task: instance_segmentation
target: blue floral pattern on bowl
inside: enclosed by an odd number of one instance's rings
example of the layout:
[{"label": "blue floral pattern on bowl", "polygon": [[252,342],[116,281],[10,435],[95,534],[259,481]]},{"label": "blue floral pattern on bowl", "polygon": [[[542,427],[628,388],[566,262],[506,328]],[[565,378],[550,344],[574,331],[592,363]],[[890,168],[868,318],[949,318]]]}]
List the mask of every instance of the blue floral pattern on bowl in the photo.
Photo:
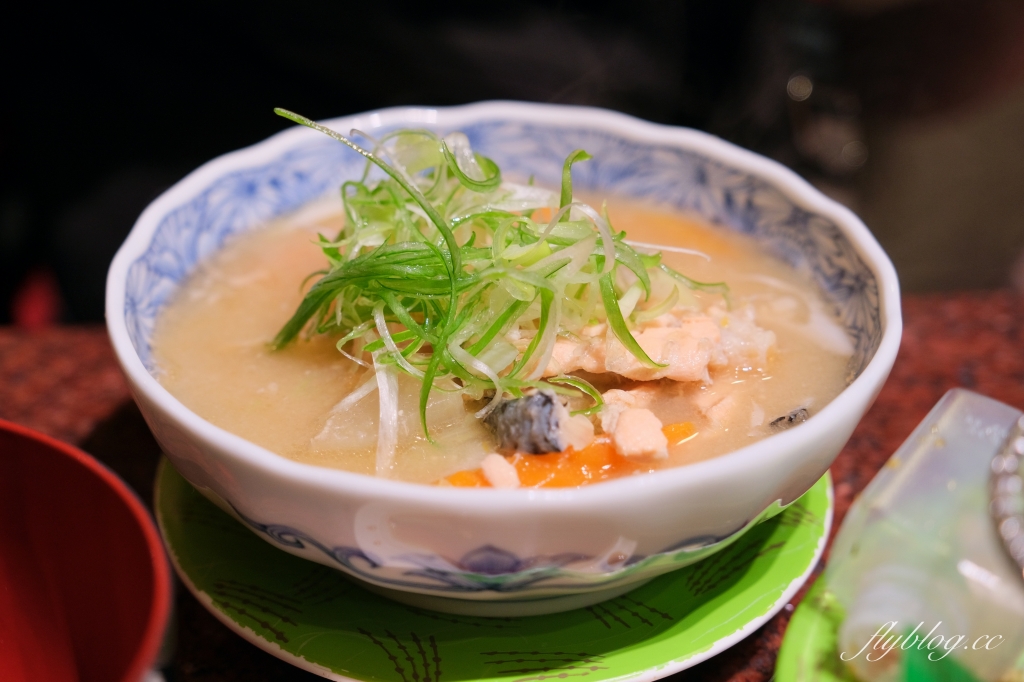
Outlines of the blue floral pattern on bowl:
[{"label": "blue floral pattern on bowl", "polygon": [[[570,553],[547,556],[520,557],[505,549],[491,545],[476,547],[454,562],[430,553],[410,552],[400,557],[403,564],[415,566],[411,569],[388,565],[370,552],[356,547],[330,546],[304,532],[285,525],[263,523],[248,517],[232,506],[235,516],[251,528],[279,546],[314,560],[320,558],[311,554],[317,552],[329,558],[346,573],[374,584],[402,590],[417,589],[447,595],[462,595],[485,592],[500,593],[519,593],[540,586],[550,590],[565,588],[574,591],[584,584],[589,589],[599,589],[629,582],[639,575],[651,577],[694,563],[729,546],[755,525],[779,514],[784,508],[776,502],[741,527],[720,537],[688,538],[650,556],[634,555],[619,564],[596,561],[594,556]],[[802,523],[820,522],[797,502],[793,505],[799,508],[793,518]],[[579,562],[595,564],[590,571],[578,570]]]}]

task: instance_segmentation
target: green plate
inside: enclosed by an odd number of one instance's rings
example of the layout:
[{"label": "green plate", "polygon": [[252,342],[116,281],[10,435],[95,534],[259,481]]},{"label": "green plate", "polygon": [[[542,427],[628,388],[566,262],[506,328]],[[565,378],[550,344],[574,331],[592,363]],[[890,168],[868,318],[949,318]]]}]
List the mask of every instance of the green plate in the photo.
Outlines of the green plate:
[{"label": "green plate", "polygon": [[844,617],[843,609],[831,594],[824,589],[824,580],[817,580],[807,593],[794,613],[787,628],[776,664],[775,678],[780,682],[858,682],[839,657],[837,641],[839,627]]},{"label": "green plate", "polygon": [[223,623],[253,644],[297,666],[331,679],[403,682],[478,680],[537,681],[585,676],[588,680],[656,680],[701,662],[740,641],[774,615],[802,585],[821,555],[832,519],[832,483],[827,475],[781,514],[751,529],[738,541],[701,562],[661,576],[627,594],[587,608],[552,615],[518,618],[490,618],[455,616],[409,607],[368,592],[336,570],[287,554],[264,541],[198,493],[165,459],[161,464],[156,483],[156,516],[175,567],[186,586]]}]

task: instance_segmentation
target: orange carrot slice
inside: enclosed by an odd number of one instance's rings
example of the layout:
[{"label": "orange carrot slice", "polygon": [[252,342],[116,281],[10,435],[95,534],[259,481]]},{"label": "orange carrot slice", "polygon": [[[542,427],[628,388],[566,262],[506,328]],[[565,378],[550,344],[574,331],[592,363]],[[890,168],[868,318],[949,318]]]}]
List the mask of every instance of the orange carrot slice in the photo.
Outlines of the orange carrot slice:
[{"label": "orange carrot slice", "polygon": [[661,429],[668,440],[670,446],[679,445],[688,441],[697,436],[698,432],[694,424],[690,422],[683,422],[666,425]]},{"label": "orange carrot slice", "polygon": [[[570,448],[564,452],[539,455],[518,454],[510,458],[518,473],[521,486],[533,488],[544,487],[577,487],[591,483],[654,470],[648,463],[627,458],[617,453],[609,437],[603,435],[586,447],[578,451]],[[460,471],[443,480],[450,485],[464,487],[485,487],[489,486],[480,469],[468,471]]]}]

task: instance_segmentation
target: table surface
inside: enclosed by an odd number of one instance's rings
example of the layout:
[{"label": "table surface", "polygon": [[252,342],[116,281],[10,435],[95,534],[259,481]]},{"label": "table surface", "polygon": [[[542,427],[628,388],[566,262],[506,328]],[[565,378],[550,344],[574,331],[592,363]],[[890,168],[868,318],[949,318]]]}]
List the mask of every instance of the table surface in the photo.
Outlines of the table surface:
[{"label": "table surface", "polygon": [[[898,358],[888,382],[832,467],[836,496],[835,531],[852,501],[947,389],[964,386],[1024,410],[1024,298],[1008,291],[909,295],[903,298],[905,330]],[[0,326],[0,418],[23,424],[82,447],[117,471],[150,504],[153,478],[160,451],[131,400],[103,327],[59,327],[31,333]],[[179,583],[177,593],[174,647],[165,671],[173,682],[212,680],[278,681],[320,678],[294,668],[242,640],[219,623]],[[778,615],[735,647],[689,670],[674,675],[673,680],[767,681],[772,678],[776,655],[793,607],[803,594],[803,590]]]}]

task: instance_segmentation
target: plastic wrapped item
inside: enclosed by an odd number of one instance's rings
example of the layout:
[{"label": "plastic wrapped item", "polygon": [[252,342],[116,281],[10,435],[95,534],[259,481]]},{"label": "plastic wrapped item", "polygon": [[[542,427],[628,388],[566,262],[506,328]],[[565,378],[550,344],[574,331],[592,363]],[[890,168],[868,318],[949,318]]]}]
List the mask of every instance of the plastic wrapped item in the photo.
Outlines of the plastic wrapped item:
[{"label": "plastic wrapped item", "polygon": [[828,567],[807,606],[818,614],[819,622],[829,622],[835,653],[830,674],[823,676],[796,674],[796,679],[846,679],[853,675],[864,681],[916,680],[1020,680],[1019,665],[1024,647],[1024,578],[1010,551],[1018,530],[1024,531],[1020,471],[1024,418],[1019,410],[974,393],[959,389],[948,392],[882,469],[851,508],[835,540]]}]

